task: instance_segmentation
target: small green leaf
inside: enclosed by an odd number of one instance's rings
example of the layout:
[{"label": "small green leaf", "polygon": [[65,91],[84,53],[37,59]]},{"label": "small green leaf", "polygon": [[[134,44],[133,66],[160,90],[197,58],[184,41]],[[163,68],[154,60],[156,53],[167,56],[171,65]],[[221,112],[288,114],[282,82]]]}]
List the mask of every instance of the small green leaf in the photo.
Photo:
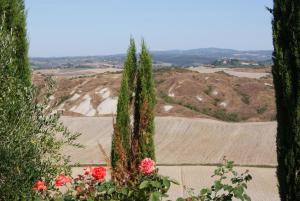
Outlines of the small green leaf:
[{"label": "small green leaf", "polygon": [[208,191],[208,189],[201,189],[200,193],[201,195],[205,195]]},{"label": "small green leaf", "polygon": [[163,184],[168,190],[170,187],[171,183],[167,178],[163,178]]},{"label": "small green leaf", "polygon": [[140,184],[139,189],[143,189],[149,187],[149,181],[144,181]]},{"label": "small green leaf", "polygon": [[237,187],[233,190],[234,196],[234,197],[239,198],[242,200],[244,200],[243,194],[244,190],[240,185],[239,187]]},{"label": "small green leaf", "polygon": [[245,201],[251,201],[251,198],[246,194],[244,194]]},{"label": "small green leaf", "polygon": [[155,192],[151,193],[149,201],[159,201],[161,194],[158,192]]},{"label": "small green leaf", "polygon": [[173,179],[169,179],[169,181],[173,183],[174,184],[179,185],[181,184],[177,181]]},{"label": "small green leaf", "polygon": [[131,190],[130,190],[128,194],[128,197],[130,197],[133,193],[135,191]]},{"label": "small green leaf", "polygon": [[113,193],[114,191],[115,193],[115,188],[110,188],[107,192],[109,195]]},{"label": "small green leaf", "polygon": [[162,187],[161,186],[161,184],[157,181],[152,181],[150,182],[151,186],[158,188]]},{"label": "small green leaf", "polygon": [[218,180],[214,182],[215,191],[218,191],[222,189],[223,185],[221,182],[221,181]]}]

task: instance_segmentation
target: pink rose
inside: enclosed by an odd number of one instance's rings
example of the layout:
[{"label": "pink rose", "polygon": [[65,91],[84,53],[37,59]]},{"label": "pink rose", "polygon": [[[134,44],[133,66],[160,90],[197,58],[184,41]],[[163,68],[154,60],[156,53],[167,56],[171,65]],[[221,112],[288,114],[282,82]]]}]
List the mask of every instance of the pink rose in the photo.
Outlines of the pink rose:
[{"label": "pink rose", "polygon": [[85,167],[84,170],[84,174],[87,175],[91,175],[93,170],[93,168],[89,166],[87,167]]},{"label": "pink rose", "polygon": [[58,176],[55,181],[55,186],[57,187],[65,185],[67,183],[71,182],[71,179],[67,176],[66,176],[63,174],[62,174]]},{"label": "pink rose", "polygon": [[92,169],[92,176],[93,176],[95,180],[99,181],[103,181],[106,175],[106,168],[99,166],[100,167],[96,167]]},{"label": "pink rose", "polygon": [[44,181],[40,180],[36,181],[36,182],[33,188],[34,191],[42,190],[46,190],[47,188]]},{"label": "pink rose", "polygon": [[148,175],[152,173],[155,169],[155,163],[152,159],[148,158],[146,158],[142,160],[139,166],[139,168],[140,172],[146,175]]}]

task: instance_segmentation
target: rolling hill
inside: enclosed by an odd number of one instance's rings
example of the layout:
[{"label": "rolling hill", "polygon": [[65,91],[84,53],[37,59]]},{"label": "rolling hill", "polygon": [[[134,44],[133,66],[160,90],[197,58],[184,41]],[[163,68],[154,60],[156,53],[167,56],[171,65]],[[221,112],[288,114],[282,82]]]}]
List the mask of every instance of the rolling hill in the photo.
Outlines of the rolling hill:
[{"label": "rolling hill", "polygon": [[[248,51],[234,50],[230,49],[212,48],[198,48],[200,49],[184,50],[177,50],[155,51],[151,52],[153,59],[154,64],[157,66],[194,66],[204,64],[212,64],[217,60],[226,58],[230,59],[234,59],[242,61],[248,61],[255,62],[259,64],[269,64],[271,60],[272,56],[272,51],[266,50]],[[101,68],[110,67],[121,68],[125,55],[126,54],[116,54],[118,55],[98,56],[88,56],[68,57],[36,58],[34,57],[29,60],[33,68],[57,68],[55,67],[66,68],[75,67],[80,68],[87,67],[85,68],[96,67],[103,67]]]}]

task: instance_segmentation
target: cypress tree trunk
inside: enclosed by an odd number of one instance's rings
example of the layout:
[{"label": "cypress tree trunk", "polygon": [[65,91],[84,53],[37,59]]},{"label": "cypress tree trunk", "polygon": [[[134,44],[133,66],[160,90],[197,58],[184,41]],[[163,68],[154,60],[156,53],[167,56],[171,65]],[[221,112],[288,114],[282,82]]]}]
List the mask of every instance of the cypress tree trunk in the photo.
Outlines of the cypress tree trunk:
[{"label": "cypress tree trunk", "polygon": [[23,81],[25,85],[30,86],[31,84],[31,71],[29,63],[28,54],[28,46],[26,26],[26,16],[25,9],[24,0],[0,0],[0,13],[1,17],[5,15],[5,25],[8,32],[12,32],[14,40],[15,38],[13,48],[15,50],[13,58],[13,64],[16,68],[15,71],[16,77],[19,77]]},{"label": "cypress tree trunk", "polygon": [[155,155],[154,138],[153,140],[154,132],[154,117],[155,95],[154,83],[152,67],[152,62],[150,54],[146,47],[146,46],[143,40],[142,44],[140,56],[139,67],[137,77],[135,105],[134,123],[133,146],[132,144],[133,153],[135,160],[137,166],[142,159],[147,157],[155,160]]},{"label": "cypress tree trunk", "polygon": [[274,0],[274,7],[272,11],[274,16],[273,23],[273,42],[274,48],[273,59],[274,63],[272,71],[274,82],[276,98],[278,127],[277,130],[277,157],[278,161],[277,174],[279,185],[279,192],[282,201],[293,201],[300,200],[300,0]]},{"label": "cypress tree trunk", "polygon": [[131,132],[130,113],[132,105],[131,102],[132,102],[136,71],[137,70],[136,55],[136,49],[134,40],[131,37],[130,41],[130,45],[127,52],[127,56],[124,63],[124,67],[118,101],[117,110],[116,124],[114,126],[114,133],[112,142],[111,159],[112,168],[116,168],[119,161],[119,166],[123,166],[122,168],[128,169],[130,164],[131,144]]}]

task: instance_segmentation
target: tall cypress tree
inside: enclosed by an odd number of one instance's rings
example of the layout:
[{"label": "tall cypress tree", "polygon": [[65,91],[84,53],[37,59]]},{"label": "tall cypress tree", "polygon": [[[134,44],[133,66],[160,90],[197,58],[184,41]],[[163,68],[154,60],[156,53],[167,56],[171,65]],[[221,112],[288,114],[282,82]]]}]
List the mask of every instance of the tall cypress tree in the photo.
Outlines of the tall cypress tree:
[{"label": "tall cypress tree", "polygon": [[114,133],[112,142],[111,159],[112,166],[114,169],[117,165],[117,163],[122,157],[120,152],[116,146],[118,139],[122,146],[125,156],[125,161],[121,161],[126,169],[130,162],[131,138],[131,127],[130,120],[131,102],[133,95],[134,86],[137,67],[136,58],[136,50],[135,43],[133,38],[130,39],[130,44],[128,49],[126,58],[124,63],[124,67],[118,101],[116,123],[114,127]]},{"label": "tall cypress tree", "polygon": [[[122,158],[121,154],[125,154],[125,159],[126,161],[130,150],[130,132],[131,130],[130,125],[129,104],[129,95],[128,80],[126,71],[124,71],[120,90],[117,108],[117,112],[116,123],[114,126],[114,133],[112,142],[111,159],[111,163],[113,168],[117,167],[118,160]],[[117,149],[117,143],[121,143],[123,150],[126,153],[119,153]],[[126,163],[128,162],[124,161],[121,161],[123,166],[124,164],[126,168],[127,167]]]},{"label": "tall cypress tree", "polygon": [[124,72],[125,70],[128,76],[128,85],[130,98],[132,99],[132,95],[134,91],[135,85],[135,80],[137,68],[137,67],[136,48],[134,39],[131,36],[130,40],[130,44],[127,52],[127,56],[125,61],[124,64]]},{"label": "tall cypress tree", "polygon": [[155,160],[154,133],[154,117],[155,95],[154,83],[152,65],[152,60],[149,52],[145,44],[144,40],[142,40],[142,43],[138,70],[136,88],[135,109],[134,118],[135,122],[134,123],[133,146],[133,154],[137,164],[144,158],[148,157]]},{"label": "tall cypress tree", "polygon": [[26,26],[26,16],[25,9],[24,0],[0,0],[0,15],[5,17],[5,27],[8,32],[12,32],[13,38],[15,39],[13,47],[14,51],[14,57],[12,57],[14,64],[12,65],[16,67],[15,71],[16,77],[20,78],[24,83],[25,85],[29,86],[31,83],[31,71],[29,63],[28,54],[28,46]]},{"label": "tall cypress tree", "polygon": [[277,174],[279,185],[279,192],[282,201],[293,201],[300,200],[300,0],[274,0],[274,5],[273,10],[270,9],[273,14],[273,43],[274,47],[273,60],[274,64],[272,68],[276,97],[277,115],[278,126],[277,129],[277,137],[276,141],[277,145],[277,159],[278,161]]}]

